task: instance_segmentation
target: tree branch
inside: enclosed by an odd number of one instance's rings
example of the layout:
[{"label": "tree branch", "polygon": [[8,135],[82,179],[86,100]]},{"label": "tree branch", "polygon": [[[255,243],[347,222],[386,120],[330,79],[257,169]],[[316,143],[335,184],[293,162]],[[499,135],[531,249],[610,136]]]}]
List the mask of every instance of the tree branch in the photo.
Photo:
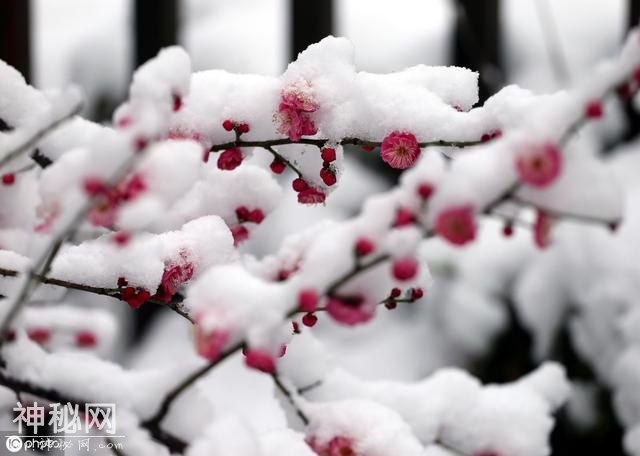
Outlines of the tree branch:
[{"label": "tree branch", "polygon": [[309,423],[309,419],[297,403],[292,392],[287,389],[282,382],[279,376],[275,373],[271,375],[274,382],[276,386],[281,392],[296,412],[297,416],[298,416],[306,427]]},{"label": "tree branch", "polygon": [[172,390],[167,394],[161,403],[159,408],[155,415],[144,423],[144,426],[148,428],[155,427],[159,427],[161,422],[169,411],[172,404],[181,394],[198,380],[219,364],[243,348],[245,344],[243,340],[233,345],[223,352],[219,358],[205,365],[192,373],[181,382]]},{"label": "tree branch", "polygon": [[[65,226],[61,228],[60,232],[54,236],[47,246],[43,248],[42,253],[32,264],[27,271],[15,297],[10,298],[9,310],[0,325],[0,348],[5,340],[8,328],[20,309],[27,301],[34,287],[35,277],[38,275],[46,276],[49,268],[62,244],[67,238],[71,238],[79,226],[93,206],[95,197],[90,197],[81,205],[73,216]],[[142,151],[134,153],[122,163],[108,181],[108,186],[113,186],[119,183],[126,175],[134,164],[145,153]]]},{"label": "tree branch", "polygon": [[[205,365],[192,373],[181,382],[172,390],[168,394],[162,402],[156,414],[151,419],[146,422],[146,426],[159,427],[161,422],[167,414],[172,404],[183,392],[223,361],[243,348],[246,344],[244,340],[233,345],[223,352],[221,356],[216,360]],[[353,269],[330,285],[325,294],[328,295],[334,292],[340,287],[359,274],[378,264],[380,264],[391,257],[388,255],[384,255],[364,264],[356,263]],[[285,316],[288,318],[296,314],[298,310],[296,306],[289,311]]]},{"label": "tree branch", "polygon": [[13,298],[13,302],[3,319],[0,325],[0,346],[4,343],[7,332],[11,324],[17,315],[20,309],[29,296],[36,281],[35,277],[40,264],[42,264],[42,274],[46,275],[66,236],[66,233],[55,238],[51,246],[44,251],[44,255],[35,262],[34,266],[29,269],[22,285],[19,290],[17,295]]},{"label": "tree branch", "polygon": [[540,210],[555,218],[572,219],[582,222],[596,224],[602,224],[607,226],[618,225],[622,220],[618,218],[609,220],[595,216],[584,214],[548,207],[526,200],[515,195],[511,196],[511,201],[512,201],[525,206],[530,206]]},{"label": "tree branch", "polygon": [[377,257],[373,259],[366,263],[361,263],[356,261],[355,265],[352,270],[343,276],[332,283],[328,288],[325,294],[328,296],[332,296],[337,292],[339,288],[361,273],[386,261],[390,259],[390,254],[385,254]]},{"label": "tree branch", "polygon": [[[122,300],[122,295],[120,289],[116,288],[104,288],[91,286],[49,277],[39,274],[34,274],[34,279],[38,280],[40,283],[70,289],[76,290],[109,297]],[[183,296],[177,293],[169,303],[152,298],[145,302],[167,307],[192,323],[195,321],[182,306]],[[0,276],[7,277],[17,277],[20,273],[17,271],[0,267]]]},{"label": "tree branch", "polygon": [[47,125],[35,131],[33,135],[28,138],[23,142],[5,154],[0,160],[0,168],[36,145],[39,141],[65,122],[69,120],[80,112],[83,106],[83,102],[79,102],[67,113],[59,118],[55,119]]},{"label": "tree branch", "polygon": [[[257,140],[251,141],[238,140],[212,146],[209,152],[215,152],[227,149],[241,147],[261,147],[267,149],[274,146],[296,144],[314,145],[321,148],[329,143],[334,144],[328,139],[301,138],[295,142],[289,138],[274,139],[258,141]],[[479,140],[469,141],[456,141],[434,140],[436,141],[422,142],[418,146],[422,148],[435,146],[452,147],[462,148],[480,144],[483,142]],[[343,145],[353,145],[375,147],[381,146],[382,141],[373,141],[356,138],[344,138],[336,144]]]}]

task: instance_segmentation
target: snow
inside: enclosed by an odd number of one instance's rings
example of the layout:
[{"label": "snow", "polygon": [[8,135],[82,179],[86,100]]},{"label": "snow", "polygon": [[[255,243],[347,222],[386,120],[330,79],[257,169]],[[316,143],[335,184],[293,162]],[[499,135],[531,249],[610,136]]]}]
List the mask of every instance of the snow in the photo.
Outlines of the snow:
[{"label": "snow", "polygon": [[[440,442],[465,454],[474,454],[484,451],[496,451],[501,454],[547,455],[547,439],[553,421],[549,414],[568,398],[569,386],[563,369],[555,364],[546,364],[514,384],[481,386],[476,380],[460,370],[444,369],[417,383],[404,383],[389,381],[368,382],[356,378],[342,370],[336,369],[328,374],[321,385],[311,393],[314,400],[327,401],[344,400],[335,403],[344,407],[345,411],[331,413],[324,410],[333,406],[334,402],[322,402],[323,419],[330,422],[319,430],[324,439],[342,432],[355,439],[357,446],[371,434],[374,441],[380,434],[365,431],[377,428],[376,415],[381,416],[388,409],[393,410],[411,426],[413,432],[424,445]],[[355,404],[362,399],[386,406],[378,411],[367,403]],[[392,422],[397,420],[392,413],[385,419]],[[307,406],[312,413],[316,407]],[[392,429],[391,425],[381,435]],[[402,427],[395,432],[405,432]]]},{"label": "snow", "polygon": [[0,116],[9,126],[18,127],[30,121],[32,116],[36,113],[44,111],[47,106],[47,99],[43,93],[28,85],[21,74],[17,70],[0,60],[0,77],[3,81],[2,94],[0,105]]},{"label": "snow", "polygon": [[[117,323],[113,314],[103,309],[91,309],[62,304],[54,307],[29,307],[24,309],[17,321],[15,326],[25,330],[28,334],[30,329],[44,329],[50,331],[52,336],[45,344],[48,350],[55,351],[75,350],[84,351],[88,350],[100,356],[111,353],[114,347],[117,334]],[[76,338],[81,334],[90,334],[95,336],[95,345],[80,345]]]},{"label": "snow", "polygon": [[63,249],[54,261],[51,270],[51,275],[56,278],[98,287],[114,289],[119,277],[125,277],[131,286],[144,288],[153,292],[158,288],[166,264],[176,261],[186,252],[187,260],[193,265],[196,278],[212,265],[233,261],[235,254],[232,237],[224,222],[218,216],[207,216],[190,221],[179,230],[166,232],[159,234],[146,234],[132,239],[126,248],[120,248],[106,235],[97,239]]},{"label": "snow", "polygon": [[[100,360],[85,353],[60,352],[51,354],[46,352],[19,332],[15,341],[4,348],[3,354],[10,367],[7,373],[13,378],[58,391],[74,400],[107,403],[117,403],[122,409],[134,412],[140,417],[150,417],[157,406],[157,398],[164,392],[169,390],[180,376],[178,373],[160,369],[130,372],[111,362]],[[150,394],[138,394],[141,388]]]},{"label": "snow", "polygon": [[412,433],[409,427],[395,411],[371,401],[362,399],[350,399],[339,401],[308,405],[308,412],[310,416],[309,433],[320,446],[335,437],[343,436],[352,442],[352,447],[355,452],[373,456],[383,456],[396,452],[408,456],[421,455],[423,449],[419,442]]}]

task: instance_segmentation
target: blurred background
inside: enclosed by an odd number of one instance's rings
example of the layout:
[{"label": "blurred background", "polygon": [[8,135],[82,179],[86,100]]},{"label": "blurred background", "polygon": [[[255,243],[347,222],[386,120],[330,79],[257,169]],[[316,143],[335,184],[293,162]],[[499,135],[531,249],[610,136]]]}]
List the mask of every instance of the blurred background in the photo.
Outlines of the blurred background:
[{"label": "blurred background", "polygon": [[[508,84],[517,84],[536,93],[551,93],[586,77],[596,63],[617,53],[628,29],[639,22],[640,0],[163,0],[0,0],[0,58],[20,70],[31,84],[46,91],[77,83],[87,95],[84,116],[99,122],[108,121],[114,108],[124,99],[133,70],[166,45],[179,44],[187,48],[195,70],[222,69],[234,72],[279,75],[301,50],[328,35],[345,36],[354,43],[357,69],[372,72],[388,72],[419,64],[464,66],[479,72],[481,102]],[[512,280],[530,257],[521,253],[522,242],[508,245],[497,234],[489,234],[474,248],[459,257],[436,246],[433,250],[435,286],[425,308],[398,309],[361,328],[344,329],[322,320],[314,330],[337,360],[364,378],[420,379],[442,366],[462,366],[486,382],[511,381],[531,370],[542,359],[534,354],[531,332],[520,323],[509,284],[496,296],[474,282],[487,279],[486,270],[503,272]],[[554,454],[622,454],[622,428],[611,404],[611,391],[597,373],[597,362],[577,353],[566,320],[554,333],[554,343],[545,357],[563,362],[577,388],[569,407],[562,411],[553,437]],[[351,153],[338,188],[324,207],[300,207],[290,191],[276,212],[261,225],[255,237],[242,247],[245,253],[261,256],[275,251],[285,236],[325,219],[343,219],[357,212],[366,196],[388,189],[399,176],[367,154]],[[130,367],[154,366],[192,355],[189,329],[178,319],[147,305],[135,314],[123,305],[109,305],[123,322],[123,343],[109,356]],[[254,425],[260,429],[276,415],[274,403],[257,406],[257,398],[273,387],[268,380],[244,371],[241,361],[234,360],[209,378],[213,389],[232,383],[245,394],[210,397],[219,409],[249,414]],[[620,108],[615,122],[605,122],[582,139],[610,156],[632,145],[637,154],[640,125],[637,112],[629,105]],[[94,297],[70,293],[68,300],[81,303]],[[467,268],[456,278],[452,270],[464,261]],[[257,154],[253,159],[268,166],[267,158]],[[500,227],[490,226],[492,233],[500,233]]]},{"label": "blurred background", "polygon": [[179,44],[189,50],[195,70],[215,68],[236,72],[279,74],[300,50],[330,34],[347,37],[355,43],[357,65],[363,71],[386,72],[418,64],[465,66],[481,72],[483,99],[508,83],[515,83],[539,92],[551,91],[563,86],[589,69],[595,62],[615,52],[629,27],[636,23],[640,10],[639,0],[233,0],[3,0],[0,4],[0,57],[20,70],[32,84],[41,89],[58,88],[72,82],[83,87],[89,98],[86,115],[99,120],[109,118],[111,105],[124,95],[132,70],[166,45]]}]

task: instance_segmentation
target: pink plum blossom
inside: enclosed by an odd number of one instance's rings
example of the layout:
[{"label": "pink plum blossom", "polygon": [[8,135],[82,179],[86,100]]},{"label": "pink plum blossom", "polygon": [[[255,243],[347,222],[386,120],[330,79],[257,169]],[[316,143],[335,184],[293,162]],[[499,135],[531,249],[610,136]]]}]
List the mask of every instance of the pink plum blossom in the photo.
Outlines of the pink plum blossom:
[{"label": "pink plum blossom", "polygon": [[554,182],[561,172],[562,164],[562,157],[560,152],[556,145],[551,143],[547,143],[528,148],[520,153],[516,160],[516,167],[521,181],[526,184],[539,188],[547,186]]},{"label": "pink plum blossom", "polygon": [[435,223],[435,230],[438,235],[450,242],[456,245],[463,245],[475,239],[476,229],[473,210],[472,206],[454,206],[441,211],[437,216]]},{"label": "pink plum blossom", "polygon": [[414,134],[406,132],[394,131],[384,138],[381,147],[381,158],[393,168],[400,169],[406,169],[414,165],[420,155],[421,150]]}]

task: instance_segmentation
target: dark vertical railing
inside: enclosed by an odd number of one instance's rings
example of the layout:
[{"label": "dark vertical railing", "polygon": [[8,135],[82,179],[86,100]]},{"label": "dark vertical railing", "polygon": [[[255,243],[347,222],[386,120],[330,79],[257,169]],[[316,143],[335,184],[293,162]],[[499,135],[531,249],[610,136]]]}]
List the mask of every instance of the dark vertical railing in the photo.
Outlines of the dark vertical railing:
[{"label": "dark vertical railing", "polygon": [[468,68],[480,73],[480,98],[482,102],[501,87],[503,80],[501,69],[500,46],[500,21],[499,0],[455,0],[457,16],[454,44],[454,65]]},{"label": "dark vertical railing", "polygon": [[30,36],[30,0],[2,0],[0,3],[0,58],[21,72],[27,81],[31,82]]},{"label": "dark vertical railing", "polygon": [[177,44],[178,24],[178,0],[135,0],[134,23],[134,35],[135,47],[134,51],[135,67],[136,67],[155,56],[161,48],[172,45]]},{"label": "dark vertical railing", "polygon": [[628,0],[628,27],[631,28],[639,25],[640,19],[640,0]]},{"label": "dark vertical railing", "polygon": [[[134,21],[134,69],[155,56],[164,47],[177,44],[178,40],[179,12],[179,0],[135,0]],[[136,323],[134,336],[138,340],[145,331],[160,308],[159,306],[146,305],[135,312]]]},{"label": "dark vertical railing", "polygon": [[[632,105],[632,100],[627,100],[625,104],[625,109],[628,127],[624,139],[628,141],[637,137],[640,133],[640,115]],[[630,29],[639,25],[640,19],[640,0],[628,0],[628,28]]]},{"label": "dark vertical railing", "polygon": [[333,33],[333,0],[290,0],[290,13],[291,41],[290,54],[291,60],[295,60],[298,54],[312,44]]}]

